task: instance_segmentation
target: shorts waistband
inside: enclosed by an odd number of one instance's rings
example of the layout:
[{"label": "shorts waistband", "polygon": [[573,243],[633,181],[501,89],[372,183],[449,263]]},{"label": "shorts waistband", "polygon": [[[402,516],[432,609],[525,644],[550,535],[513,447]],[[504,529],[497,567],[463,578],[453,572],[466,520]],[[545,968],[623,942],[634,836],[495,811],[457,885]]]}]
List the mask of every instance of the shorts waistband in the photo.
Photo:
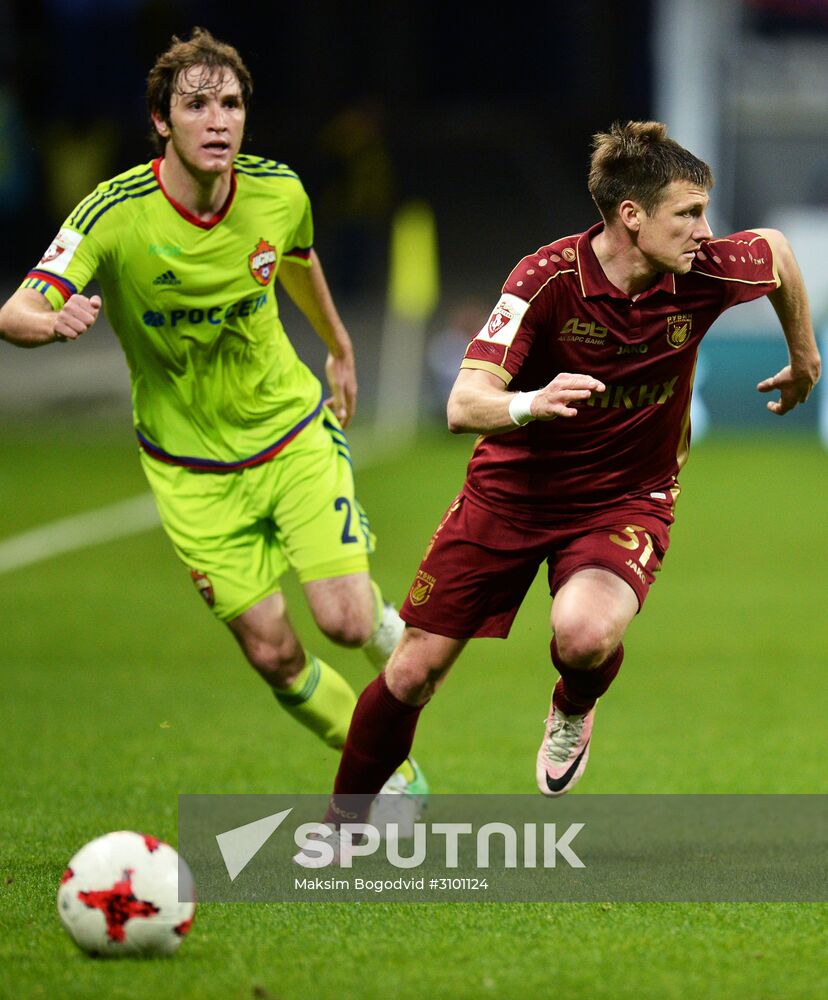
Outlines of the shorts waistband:
[{"label": "shorts waistband", "polygon": [[306,416],[284,435],[261,451],[246,458],[230,462],[186,456],[173,455],[160,448],[136,430],[136,434],[141,448],[151,457],[164,463],[187,468],[197,471],[220,473],[227,473],[257,466],[270,461],[281,451],[321,412],[323,405],[323,398],[319,402],[312,412]]}]

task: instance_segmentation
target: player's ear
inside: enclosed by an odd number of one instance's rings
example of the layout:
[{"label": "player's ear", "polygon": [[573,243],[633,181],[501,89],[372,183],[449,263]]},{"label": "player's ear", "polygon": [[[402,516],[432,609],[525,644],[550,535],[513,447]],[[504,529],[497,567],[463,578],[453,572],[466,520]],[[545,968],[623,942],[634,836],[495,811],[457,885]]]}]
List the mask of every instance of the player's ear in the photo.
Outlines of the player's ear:
[{"label": "player's ear", "polygon": [[638,204],[630,199],[626,199],[619,204],[618,213],[619,218],[626,228],[634,232],[638,232],[640,228],[640,218],[643,213],[642,207]]},{"label": "player's ear", "polygon": [[159,135],[165,139],[170,137],[170,128],[169,123],[160,116],[154,113],[151,115],[154,126]]}]

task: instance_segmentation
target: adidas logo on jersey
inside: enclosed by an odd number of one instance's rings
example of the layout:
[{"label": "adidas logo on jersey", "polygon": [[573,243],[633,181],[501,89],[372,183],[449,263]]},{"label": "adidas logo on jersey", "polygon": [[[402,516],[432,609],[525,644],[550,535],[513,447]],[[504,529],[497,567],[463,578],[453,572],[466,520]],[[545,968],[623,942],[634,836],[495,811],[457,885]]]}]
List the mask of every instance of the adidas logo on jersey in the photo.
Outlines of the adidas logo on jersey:
[{"label": "adidas logo on jersey", "polygon": [[178,286],[182,284],[181,280],[177,278],[172,270],[169,270],[156,277],[153,281],[153,285],[159,286]]}]

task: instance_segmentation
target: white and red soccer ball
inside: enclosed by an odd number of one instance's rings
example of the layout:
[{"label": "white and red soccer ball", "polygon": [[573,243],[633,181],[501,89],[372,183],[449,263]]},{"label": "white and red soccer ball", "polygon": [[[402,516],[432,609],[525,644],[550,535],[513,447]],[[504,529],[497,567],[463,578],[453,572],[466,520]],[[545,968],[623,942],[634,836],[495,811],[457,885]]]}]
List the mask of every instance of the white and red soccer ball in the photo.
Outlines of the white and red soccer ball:
[{"label": "white and red soccer ball", "polygon": [[69,934],[81,949],[94,956],[147,955],[169,955],[178,948],[191,927],[195,909],[194,883],[189,868],[170,845],[153,837],[128,831],[119,831],[106,834],[86,844],[72,857],[62,878],[57,897],[58,912]]}]

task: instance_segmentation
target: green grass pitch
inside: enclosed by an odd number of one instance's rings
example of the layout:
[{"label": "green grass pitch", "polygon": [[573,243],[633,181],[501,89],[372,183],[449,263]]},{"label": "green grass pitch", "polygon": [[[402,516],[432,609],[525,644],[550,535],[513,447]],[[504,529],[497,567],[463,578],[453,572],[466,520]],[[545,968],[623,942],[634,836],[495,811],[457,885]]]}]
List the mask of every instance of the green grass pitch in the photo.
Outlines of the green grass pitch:
[{"label": "green grass pitch", "polygon": [[[172,960],[95,962],[77,951],[59,924],[54,899],[64,863],[84,842],[110,829],[136,828],[175,842],[178,792],[325,792],[335,771],[336,757],[284,716],[221,627],[207,613],[159,529],[71,553],[0,575],[3,791],[0,800],[0,996],[11,998],[385,998],[538,997],[810,999],[828,993],[824,904],[204,904],[197,911],[193,933]],[[671,550],[643,615],[629,629],[625,667],[598,714],[590,766],[578,792],[826,793],[825,739],[828,618],[824,611],[828,546],[824,504],[827,455],[810,439],[712,439],[696,446],[685,474]],[[539,577],[507,642],[480,641],[468,647],[445,687],[422,717],[416,748],[436,793],[532,792],[534,761],[552,680],[548,656],[548,596]],[[137,494],[145,489],[127,427],[107,432],[69,422],[48,427],[12,427],[0,436],[0,531],[6,538],[51,520]],[[417,449],[359,471],[360,494],[380,539],[374,573],[394,600],[403,597],[433,527],[461,482],[471,441],[435,431],[421,437]],[[294,585],[287,587],[299,631],[361,689],[371,676],[360,654],[339,652],[317,637]],[[354,435],[355,452],[368,451]]]}]

